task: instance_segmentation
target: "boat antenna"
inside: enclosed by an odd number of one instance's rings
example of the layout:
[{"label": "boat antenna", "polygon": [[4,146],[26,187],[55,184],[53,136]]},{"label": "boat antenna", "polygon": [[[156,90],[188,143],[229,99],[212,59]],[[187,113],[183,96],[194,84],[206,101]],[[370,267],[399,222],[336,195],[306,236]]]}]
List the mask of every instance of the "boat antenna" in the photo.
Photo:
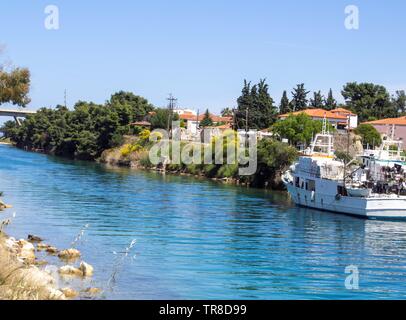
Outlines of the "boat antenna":
[{"label": "boat antenna", "polygon": [[327,118],[326,113],[324,114],[323,123],[322,134],[325,135],[327,134]]}]

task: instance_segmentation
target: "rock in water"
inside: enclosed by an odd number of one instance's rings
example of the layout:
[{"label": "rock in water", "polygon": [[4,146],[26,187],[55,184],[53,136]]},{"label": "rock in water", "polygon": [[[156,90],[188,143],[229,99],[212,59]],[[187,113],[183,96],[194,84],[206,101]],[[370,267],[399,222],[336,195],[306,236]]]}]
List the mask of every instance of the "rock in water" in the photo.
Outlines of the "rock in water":
[{"label": "rock in water", "polygon": [[80,251],[76,249],[67,249],[69,250],[64,250],[60,252],[59,251],[58,257],[62,259],[70,260],[79,258],[81,255]]},{"label": "rock in water", "polygon": [[57,248],[52,246],[48,246],[46,250],[46,252],[52,255],[54,255],[58,254],[58,250]]},{"label": "rock in water", "polygon": [[37,251],[45,251],[52,246],[46,244],[40,243],[38,243],[37,246]]},{"label": "rock in water", "polygon": [[80,267],[79,265],[79,270],[81,270],[82,271],[84,276],[86,277],[90,277],[93,276],[94,270],[94,269],[91,265],[84,262],[81,262]]},{"label": "rock in water", "polygon": [[62,291],[60,292],[64,292],[62,293],[64,294],[66,298],[74,299],[75,298],[79,295],[78,292],[73,289],[69,288],[64,288],[60,290]]},{"label": "rock in water", "polygon": [[77,268],[76,268],[72,266],[64,266],[59,269],[59,273],[62,275],[80,276],[83,276],[83,272]]},{"label": "rock in water", "polygon": [[33,235],[28,235],[28,241],[33,242],[42,242],[43,240],[43,239],[37,236]]},{"label": "rock in water", "polygon": [[96,295],[101,293],[102,291],[101,289],[97,288],[88,288],[82,292],[89,295]]}]

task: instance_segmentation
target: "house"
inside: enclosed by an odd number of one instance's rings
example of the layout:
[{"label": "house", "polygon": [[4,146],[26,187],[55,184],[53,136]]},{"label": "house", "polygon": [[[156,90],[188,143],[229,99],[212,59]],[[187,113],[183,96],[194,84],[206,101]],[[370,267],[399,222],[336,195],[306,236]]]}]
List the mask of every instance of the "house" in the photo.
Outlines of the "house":
[{"label": "house", "polygon": [[[182,120],[186,122],[186,127],[188,132],[193,135],[198,134],[199,125],[202,120],[204,119],[205,115],[206,114],[202,114],[198,115],[190,112],[185,112],[181,114],[180,113],[179,118]],[[224,117],[211,114],[210,113],[210,118],[212,119],[214,126],[219,125],[228,125],[231,127],[233,121],[233,117]]]},{"label": "house", "polygon": [[[232,128],[230,124],[225,124],[223,125],[206,127],[201,130],[201,141],[204,142],[210,141],[213,137],[218,137],[224,134],[226,131],[231,129]],[[207,139],[209,140],[205,140],[205,138]]]},{"label": "house", "polygon": [[[356,129],[358,126],[358,115],[357,115],[349,110],[348,110],[344,108],[337,108],[333,110],[331,110],[332,113],[337,115],[344,116],[349,120],[349,123],[350,129]],[[347,126],[347,122],[346,120],[345,126]]]},{"label": "house", "polygon": [[392,140],[399,140],[406,141],[406,116],[402,116],[404,117],[383,119],[374,121],[365,122],[364,124],[369,124],[373,126],[384,138],[386,137]]},{"label": "house", "polygon": [[322,121],[325,117],[334,128],[339,129],[346,129],[349,121],[350,129],[355,129],[358,125],[358,116],[350,111],[343,108],[339,108],[330,111],[322,109],[307,109],[287,114],[279,115],[279,118],[283,120],[287,118],[290,114],[296,115],[300,115],[298,114],[304,113],[310,117],[314,120],[318,120]]}]

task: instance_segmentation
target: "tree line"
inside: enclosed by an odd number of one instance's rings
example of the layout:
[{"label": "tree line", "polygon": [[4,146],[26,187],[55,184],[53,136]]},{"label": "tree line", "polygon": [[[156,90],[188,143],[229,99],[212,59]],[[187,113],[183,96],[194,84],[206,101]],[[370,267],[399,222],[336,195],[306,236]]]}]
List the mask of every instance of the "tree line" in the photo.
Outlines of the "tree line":
[{"label": "tree line", "polygon": [[[392,96],[384,86],[371,83],[364,83],[350,82],[344,85],[341,94],[344,99],[344,103],[340,105],[335,98],[331,88],[326,97],[319,91],[311,93],[305,87],[303,83],[297,85],[291,92],[291,98],[285,90],[278,106],[269,93],[269,87],[265,79],[261,79],[258,84],[253,84],[245,80],[241,94],[237,101],[237,107],[235,114],[237,127],[241,129],[245,128],[248,120],[248,127],[252,129],[256,129],[260,130],[270,128],[278,119],[278,115],[291,113],[301,111],[310,108],[319,108],[327,110],[332,110],[340,106],[343,107],[357,114],[360,122],[372,121],[383,118],[397,117],[406,115],[406,95],[404,90],[397,91]],[[230,109],[227,108],[222,111],[223,115],[230,115]]]},{"label": "tree line", "polygon": [[28,116],[20,127],[13,121],[6,122],[1,129],[5,137],[10,139],[19,147],[24,149],[41,151],[50,154],[84,160],[93,160],[98,158],[104,150],[123,144],[123,135],[139,133],[140,128],[131,124],[146,119],[150,121],[153,128],[167,128],[169,114],[168,110],[156,108],[144,98],[129,92],[122,91],[112,95],[110,99],[103,104],[80,101],[75,104],[72,111],[64,106],[58,105],[55,109],[45,108],[39,109],[36,114]]}]

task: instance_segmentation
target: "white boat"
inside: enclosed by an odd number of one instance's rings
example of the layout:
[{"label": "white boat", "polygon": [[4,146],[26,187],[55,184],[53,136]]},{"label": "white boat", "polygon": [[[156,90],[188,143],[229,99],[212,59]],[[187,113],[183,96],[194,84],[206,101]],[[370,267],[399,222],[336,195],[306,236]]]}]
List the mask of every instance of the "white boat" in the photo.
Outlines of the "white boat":
[{"label": "white boat", "polygon": [[[324,125],[323,133],[317,135],[306,155],[300,157],[298,162],[292,166],[283,176],[283,180],[292,199],[297,205],[321,210],[367,218],[378,219],[406,219],[406,184],[400,180],[396,185],[396,181],[375,181],[367,179],[371,174],[371,167],[363,167],[351,172],[349,166],[335,159],[333,147],[333,137],[327,132]],[[402,177],[406,178],[404,172]]]}]

